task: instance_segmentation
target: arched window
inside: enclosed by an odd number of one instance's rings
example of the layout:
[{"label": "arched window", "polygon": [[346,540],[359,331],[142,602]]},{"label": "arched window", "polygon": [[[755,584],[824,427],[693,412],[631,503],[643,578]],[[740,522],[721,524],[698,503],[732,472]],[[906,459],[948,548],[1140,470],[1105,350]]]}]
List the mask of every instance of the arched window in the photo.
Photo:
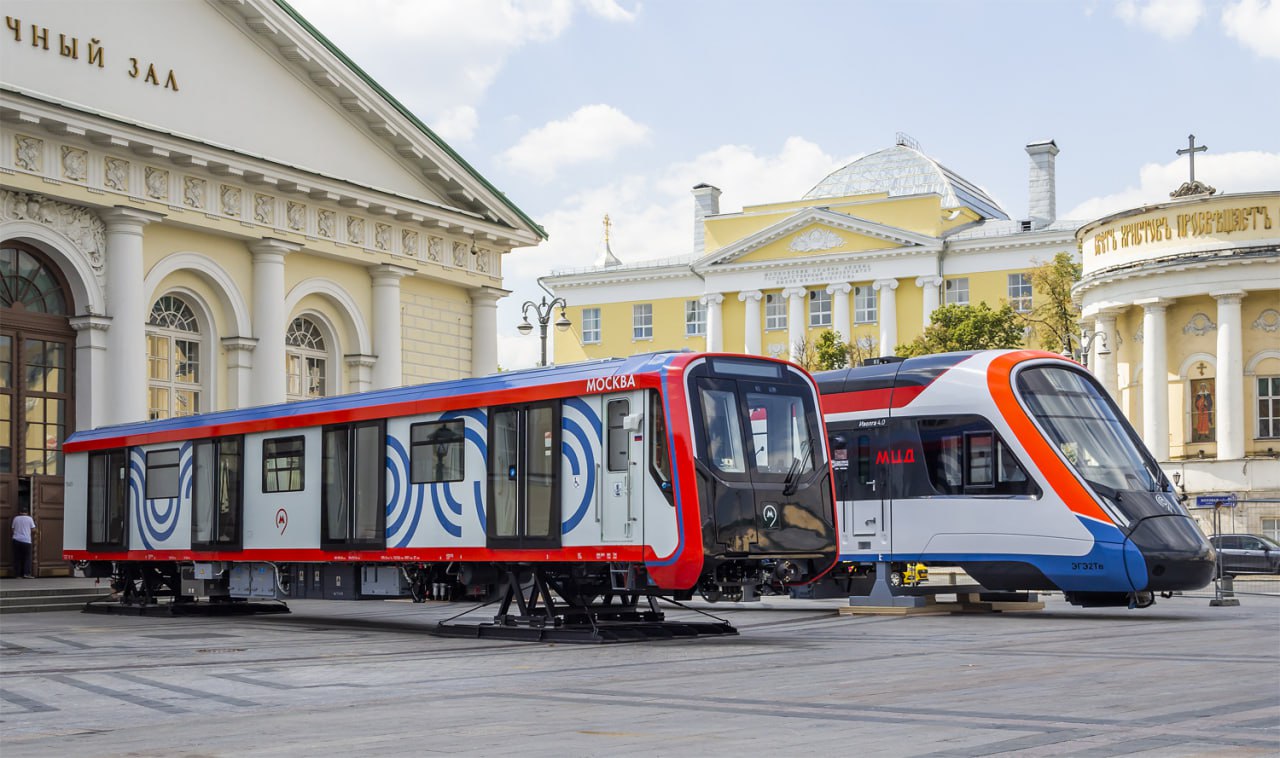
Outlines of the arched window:
[{"label": "arched window", "polygon": [[286,365],[287,383],[286,394],[289,401],[322,397],[326,395],[326,365],[327,359],[326,344],[320,329],[312,319],[305,317],[297,317],[291,323],[286,334]]},{"label": "arched window", "polygon": [[29,252],[15,246],[11,247],[7,244],[0,252],[0,308],[12,308],[19,307],[28,312],[56,315],[66,315],[66,303],[61,286],[50,269]]},{"label": "arched window", "polygon": [[199,412],[201,399],[200,334],[199,325],[190,306],[177,296],[167,295],[158,299],[153,306],[147,329],[149,396],[149,413],[151,420],[191,415]]}]

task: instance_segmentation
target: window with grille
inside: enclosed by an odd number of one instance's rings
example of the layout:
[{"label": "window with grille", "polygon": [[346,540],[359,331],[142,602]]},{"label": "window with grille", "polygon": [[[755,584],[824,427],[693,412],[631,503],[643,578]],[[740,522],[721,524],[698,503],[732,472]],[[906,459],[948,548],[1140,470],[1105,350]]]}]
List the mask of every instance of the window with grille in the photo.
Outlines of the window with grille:
[{"label": "window with grille", "polygon": [[969,296],[969,279],[965,277],[963,278],[947,279],[944,284],[945,304],[950,305],[968,305],[970,301]]},{"label": "window with grille", "polygon": [[874,323],[877,319],[877,297],[873,285],[856,286],[854,290],[855,308],[855,323]]},{"label": "window with grille", "polygon": [[814,327],[830,327],[832,323],[832,297],[830,293],[821,290],[812,290],[808,293],[809,299],[809,326]]},{"label": "window with grille", "polygon": [[706,333],[706,319],[707,317],[706,306],[701,300],[686,300],[685,306],[686,336],[704,336]]},{"label": "window with grille", "polygon": [[1024,273],[1008,274],[1008,300],[1014,311],[1021,313],[1031,312],[1033,292],[1030,276]]},{"label": "window with grille", "polygon": [[299,317],[292,321],[286,333],[286,398],[290,401],[322,397],[327,394],[327,346],[321,330],[311,318]]},{"label": "window with grille", "polygon": [[581,317],[582,340],[584,344],[596,344],[601,342],[601,312],[600,308],[583,308]]},{"label": "window with grille", "polygon": [[147,326],[148,372],[148,398],[149,416],[152,420],[193,415],[201,410],[202,385],[200,328],[192,309],[182,298],[167,294],[154,303]]},{"label": "window with grille", "polygon": [[653,335],[653,319],[652,304],[638,304],[633,306],[633,340],[645,340],[652,339]]},{"label": "window with grille", "polygon": [[785,299],[780,294],[774,293],[765,295],[765,311],[766,321],[765,326],[766,330],[787,330],[787,308]]}]

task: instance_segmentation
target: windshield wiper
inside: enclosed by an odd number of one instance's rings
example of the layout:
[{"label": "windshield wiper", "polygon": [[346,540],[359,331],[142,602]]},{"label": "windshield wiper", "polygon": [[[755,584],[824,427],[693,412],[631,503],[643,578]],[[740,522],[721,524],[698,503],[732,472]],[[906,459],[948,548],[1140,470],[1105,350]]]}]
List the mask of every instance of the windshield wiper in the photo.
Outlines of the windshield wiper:
[{"label": "windshield wiper", "polygon": [[806,440],[803,444],[803,452],[801,458],[794,458],[785,480],[783,491],[784,496],[791,496],[796,490],[798,486],[797,475],[809,459],[812,449],[812,445]]}]

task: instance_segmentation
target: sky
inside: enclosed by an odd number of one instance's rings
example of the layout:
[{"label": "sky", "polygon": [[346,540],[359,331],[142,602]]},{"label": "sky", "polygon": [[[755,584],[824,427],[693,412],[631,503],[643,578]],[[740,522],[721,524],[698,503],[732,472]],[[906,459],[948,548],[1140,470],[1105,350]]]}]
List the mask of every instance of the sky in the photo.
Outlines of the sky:
[{"label": "sky", "polygon": [[522,303],[542,297],[538,276],[594,264],[603,250],[603,216],[611,216],[610,248],[623,263],[688,256],[693,250],[693,185],[706,182],[722,189],[721,212],[736,212],[745,205],[798,199],[829,173],[868,153],[892,146],[899,131],[912,137],[924,153],[983,188],[1015,219],[1027,215],[1029,164],[1025,144],[1053,138],[1061,151],[1056,162],[1058,218],[1086,220],[1164,199],[1188,177],[1187,158],[1175,155],[1192,133],[1208,150],[1195,156],[1196,177],[1226,193],[1280,189],[1280,0],[625,0],[288,0],[300,13],[548,232],[549,240],[505,257],[503,286],[513,293],[499,302],[499,361],[504,369],[532,366],[538,361],[539,339],[516,332]]}]

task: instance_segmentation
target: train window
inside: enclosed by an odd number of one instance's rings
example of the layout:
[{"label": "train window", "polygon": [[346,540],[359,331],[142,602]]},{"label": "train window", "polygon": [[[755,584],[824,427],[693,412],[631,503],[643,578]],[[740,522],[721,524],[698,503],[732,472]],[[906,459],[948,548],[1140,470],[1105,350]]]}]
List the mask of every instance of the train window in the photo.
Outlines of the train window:
[{"label": "train window", "polygon": [[667,425],[661,396],[652,390],[649,394],[650,440],[650,471],[658,483],[669,504],[674,505],[674,499],[671,482],[672,478],[670,455],[668,447]]},{"label": "train window", "polygon": [[866,435],[862,435],[857,438],[857,475],[859,484],[868,485],[872,480],[872,463],[870,437]]},{"label": "train window", "polygon": [[384,471],[385,465],[385,431],[382,420],[326,428],[323,433],[322,456],[322,546],[329,547],[380,549],[385,547]]},{"label": "train window", "polygon": [[302,491],[305,486],[304,471],[305,449],[305,438],[301,436],[283,438],[269,439],[263,440],[262,492],[269,493]]},{"label": "train window", "polygon": [[128,510],[127,493],[128,483],[126,450],[112,450],[107,452],[91,453],[89,459],[88,535],[86,540],[90,549],[123,548],[127,546],[128,524]]},{"label": "train window", "polygon": [[746,464],[743,449],[743,440],[736,395],[733,391],[717,390],[701,387],[700,392],[704,428],[707,438],[707,451],[708,463],[724,473],[746,473]]},{"label": "train window", "polygon": [[628,467],[628,443],[629,433],[624,424],[624,420],[629,413],[630,405],[628,399],[617,399],[608,402],[606,415],[607,419],[607,462],[608,470],[612,472],[619,472],[626,471]]},{"label": "train window", "polygon": [[904,494],[929,494],[930,486],[934,494],[951,495],[992,495],[1039,496],[1040,492],[1012,452],[987,420],[979,416],[953,416],[944,418],[922,418],[913,420],[929,482],[904,481]]},{"label": "train window", "polygon": [[174,498],[179,496],[179,474],[180,452],[178,448],[167,450],[153,451],[146,453],[146,499],[155,499]]},{"label": "train window", "polygon": [[746,400],[750,419],[752,445],[756,471],[768,474],[802,474],[813,470],[813,455],[805,455],[805,445],[809,439],[803,399],[799,396],[783,394],[767,394],[760,392],[746,392]]},{"label": "train window", "polygon": [[241,544],[243,505],[242,461],[243,443],[239,436],[194,442],[191,534],[192,548],[198,550],[213,550],[237,547]]},{"label": "train window", "polygon": [[410,427],[411,460],[410,481],[415,484],[460,481],[464,479],[464,441],[465,427],[462,419],[414,424]]},{"label": "train window", "polygon": [[994,482],[994,458],[993,451],[995,444],[995,436],[993,432],[966,432],[965,440],[966,483],[971,486],[992,486]]}]

